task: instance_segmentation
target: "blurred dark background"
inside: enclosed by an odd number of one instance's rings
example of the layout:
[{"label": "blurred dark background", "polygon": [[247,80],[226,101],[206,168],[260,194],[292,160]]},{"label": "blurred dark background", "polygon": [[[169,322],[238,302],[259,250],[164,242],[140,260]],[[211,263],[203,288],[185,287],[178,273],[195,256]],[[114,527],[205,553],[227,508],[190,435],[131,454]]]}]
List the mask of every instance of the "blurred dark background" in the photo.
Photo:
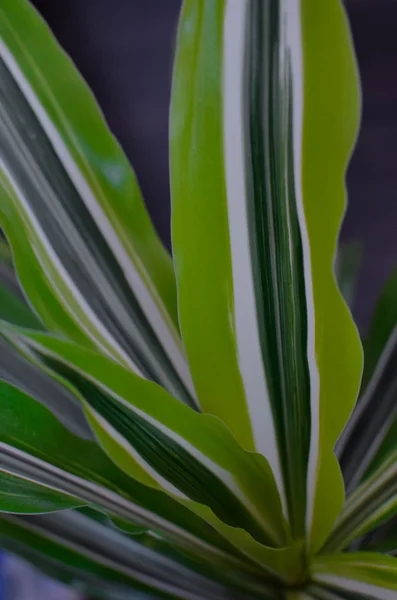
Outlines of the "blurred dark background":
[{"label": "blurred dark background", "polygon": [[[36,5],[91,87],[113,132],[122,145],[136,171],[152,218],[163,240],[169,245],[168,117],[173,50],[180,0],[33,0]],[[361,329],[366,327],[381,285],[397,261],[397,0],[346,0],[361,73],[363,94],[363,121],[357,147],[348,172],[349,206],[342,232],[342,240],[362,242],[364,252],[354,312]]]}]

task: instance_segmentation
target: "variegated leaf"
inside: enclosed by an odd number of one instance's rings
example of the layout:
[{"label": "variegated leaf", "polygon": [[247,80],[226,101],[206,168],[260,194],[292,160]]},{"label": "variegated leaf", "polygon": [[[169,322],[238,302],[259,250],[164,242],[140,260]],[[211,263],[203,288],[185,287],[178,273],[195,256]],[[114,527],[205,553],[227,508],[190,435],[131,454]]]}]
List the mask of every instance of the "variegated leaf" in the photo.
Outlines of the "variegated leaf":
[{"label": "variegated leaf", "polygon": [[348,491],[353,490],[359,483],[374,461],[378,462],[377,457],[387,438],[394,439],[397,423],[397,270],[390,277],[383,290],[376,307],[368,335],[364,342],[365,358],[365,366],[362,393],[356,408],[337,445],[337,452],[343,471]]},{"label": "variegated leaf", "polygon": [[22,478],[14,474],[4,467],[2,443],[0,441],[0,513],[8,513],[37,514],[79,507],[85,504],[82,500],[52,488],[41,485],[29,479]]},{"label": "variegated leaf", "polygon": [[313,551],[323,542],[344,501],[343,481],[332,449],[353,407],[361,377],[361,351],[357,332],[335,283],[333,266],[338,234],[345,203],[344,174],[359,122],[357,79],[346,18],[338,0],[283,0],[278,2],[238,0],[186,0],[182,13],[174,78],[171,120],[171,170],[173,217],[173,246],[177,276],[181,327],[194,381],[203,410],[221,417],[244,447],[262,453],[269,461],[282,494],[284,511],[296,539],[306,535]]},{"label": "variegated leaf", "polygon": [[4,0],[0,7],[0,224],[4,230],[12,247],[15,263],[22,286],[47,328],[110,355],[140,375],[159,382],[188,404],[197,404],[177,325],[174,275],[170,258],[158,239],[145,209],[135,177],[116,141],[107,130],[95,101],[69,60],[63,53],[41,19],[25,0]]},{"label": "variegated leaf", "polygon": [[[30,483],[40,486],[42,494],[47,490],[48,495],[58,493],[58,502],[70,502],[70,506],[89,504],[101,507],[111,515],[136,525],[157,531],[177,547],[193,555],[210,557],[213,563],[235,568],[240,565],[252,571],[237,551],[198,517],[162,493],[147,487],[126,476],[111,463],[96,444],[75,437],[56,421],[50,412],[30,397],[10,385],[0,382],[0,403],[2,418],[0,422],[0,472],[17,477],[21,491],[26,484],[26,497]],[[18,512],[18,505],[11,505],[7,497],[9,512]],[[68,495],[64,500],[59,500],[59,493]],[[36,512],[44,512],[38,502]],[[31,493],[31,507],[35,496]],[[50,509],[48,503],[44,513]],[[80,499],[77,503],[71,497]],[[61,506],[54,506],[55,511]]]},{"label": "variegated leaf", "polygon": [[[8,382],[31,394],[39,401],[49,408],[66,427],[75,434],[88,439],[93,438],[80,405],[74,396],[54,380],[21,356],[7,341],[0,337],[0,379]],[[41,330],[43,328],[40,322],[29,308],[17,295],[15,290],[10,286],[2,283],[4,277],[0,276],[0,318],[17,325]]]},{"label": "variegated leaf", "polygon": [[25,355],[69,385],[83,402],[87,416],[99,441],[115,463],[133,477],[144,484],[162,490],[205,520],[224,537],[248,557],[274,576],[292,580],[302,568],[299,552],[301,544],[291,545],[284,524],[279,497],[269,466],[263,456],[244,451],[221,422],[212,416],[199,414],[178,402],[157,385],[143,380],[112,360],[79,347],[69,342],[3,325],[3,332],[7,331],[7,336]]},{"label": "variegated leaf", "polygon": [[395,600],[397,593],[397,559],[390,557],[383,556],[379,554],[361,552],[359,553],[341,554],[333,556],[326,556],[316,559],[312,569],[313,580],[330,594],[324,594],[316,588],[318,593],[313,597],[319,600]]},{"label": "variegated leaf", "polygon": [[336,522],[335,527],[324,547],[325,552],[341,550],[347,546],[353,540],[373,529],[397,513],[397,451],[396,449],[380,462],[380,465],[349,495],[343,508]]},{"label": "variegated leaf", "polygon": [[[190,600],[209,599],[227,599],[227,592],[223,585],[197,572],[193,569],[158,551],[154,540],[153,547],[145,547],[138,537],[127,537],[75,511],[69,511],[63,513],[32,518],[21,516],[0,516],[0,543],[9,549],[26,557],[51,571],[55,568],[62,578],[75,583],[79,582],[87,592],[105,592],[111,597],[129,598],[132,589],[167,597]],[[248,597],[237,592],[237,598]]]}]

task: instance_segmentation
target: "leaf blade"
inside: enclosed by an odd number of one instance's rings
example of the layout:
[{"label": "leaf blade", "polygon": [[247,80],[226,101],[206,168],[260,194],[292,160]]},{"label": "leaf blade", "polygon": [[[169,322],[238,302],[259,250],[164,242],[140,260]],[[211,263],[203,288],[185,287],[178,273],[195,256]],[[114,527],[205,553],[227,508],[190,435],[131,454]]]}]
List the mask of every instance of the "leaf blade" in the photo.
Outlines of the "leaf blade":
[{"label": "leaf blade", "polygon": [[[1,222],[13,248],[17,269],[26,292],[48,328],[89,346],[96,345],[134,370],[167,384],[185,401],[195,405],[194,393],[177,327],[174,276],[170,258],[157,237],[145,209],[136,180],[119,146],[103,125],[102,117],[91,95],[34,10],[23,0],[3,4],[0,34],[0,65],[2,76],[0,112],[3,144],[1,161],[2,199]],[[53,58],[50,65],[47,58],[49,52]],[[34,249],[28,247],[24,235]],[[32,270],[39,281],[34,281]]]},{"label": "leaf blade", "polygon": [[[185,2],[180,25],[171,114],[171,170],[173,209],[173,245],[178,285],[181,327],[195,385],[204,410],[221,417],[244,447],[262,452],[269,461],[282,496],[283,510],[297,539],[306,533],[314,550],[321,545],[343,504],[343,481],[332,449],[354,405],[361,375],[361,355],[358,335],[335,283],[333,267],[337,239],[345,201],[343,180],[358,122],[357,78],[345,16],[338,1],[329,0],[321,11],[315,2],[231,2]],[[325,519],[321,507],[328,504],[328,493],[333,493],[332,508]],[[344,397],[337,418],[334,409],[334,398]],[[334,343],[336,330],[343,340],[342,348]],[[324,106],[333,114],[331,120],[324,119]],[[333,65],[325,78],[323,63]],[[327,181],[327,202],[322,182]],[[321,141],[326,130],[327,145]],[[330,122],[342,124],[332,129]]]},{"label": "leaf blade", "polygon": [[353,593],[353,597],[362,598],[372,598],[380,600],[393,600],[397,589],[397,560],[380,554],[360,552],[361,553],[342,554],[320,558],[315,563],[313,569],[313,580],[332,589],[336,594],[346,592],[346,594]]}]

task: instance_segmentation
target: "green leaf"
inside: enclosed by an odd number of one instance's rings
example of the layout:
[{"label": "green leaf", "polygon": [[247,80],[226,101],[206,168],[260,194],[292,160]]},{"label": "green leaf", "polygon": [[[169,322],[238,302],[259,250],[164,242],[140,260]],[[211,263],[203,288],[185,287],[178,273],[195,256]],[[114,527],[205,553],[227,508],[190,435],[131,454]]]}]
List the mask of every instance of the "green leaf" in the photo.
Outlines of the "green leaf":
[{"label": "green leaf", "polygon": [[11,513],[35,514],[44,513],[66,509],[74,508],[82,505],[82,501],[70,495],[50,489],[19,477],[2,471],[2,449],[0,444],[0,512]]},{"label": "green leaf", "polygon": [[362,393],[356,408],[337,445],[337,452],[343,471],[348,491],[353,490],[375,462],[379,464],[379,459],[383,454],[382,448],[394,440],[395,448],[397,417],[397,377],[396,373],[397,359],[397,270],[392,273],[386,284],[377,303],[368,335],[364,343],[365,357],[365,366]]},{"label": "green leaf", "polygon": [[323,552],[334,552],[344,549],[350,542],[386,521],[397,513],[397,449],[383,460],[378,468],[370,475],[348,496],[344,506],[336,522],[335,527],[323,548]]},{"label": "green leaf", "polygon": [[222,598],[223,587],[218,583],[152,548],[145,547],[139,540],[127,538],[95,521],[73,511],[33,518],[25,517],[14,517],[0,518],[0,543],[35,562],[47,564],[50,571],[54,568],[71,582],[81,582],[90,588],[95,588],[110,595],[120,593],[122,598],[127,598],[132,589],[158,594],[162,597],[179,598],[190,598],[195,589],[201,590],[198,598]]},{"label": "green leaf", "polygon": [[[315,560],[312,570],[313,580],[326,589],[335,593],[335,598],[348,598],[352,600],[368,599],[373,600],[395,600],[397,589],[397,559],[373,553],[360,552],[360,553],[343,554],[322,557]],[[327,596],[319,596],[326,600]]]},{"label": "green leaf", "polygon": [[[0,339],[0,351],[1,355],[0,370],[0,378],[18,387],[34,397],[48,407],[67,428],[75,434],[88,439],[93,436],[87,424],[80,405],[71,393],[43,372],[35,367],[25,359],[8,343],[4,339]],[[20,326],[42,330],[43,327],[35,315],[16,293],[0,282],[0,318]]]},{"label": "green leaf", "polygon": [[109,514],[129,521],[135,524],[158,531],[173,544],[189,553],[208,556],[216,564],[236,566],[244,562],[230,544],[212,530],[198,517],[162,493],[147,487],[123,474],[106,456],[96,444],[77,438],[65,429],[48,410],[27,395],[8,384],[0,381],[0,406],[2,418],[0,422],[0,439],[1,451],[0,472],[5,468],[5,458],[8,457],[8,472],[11,463],[21,478],[29,478],[42,486],[76,496],[85,502],[103,507]]},{"label": "green leaf", "polygon": [[2,231],[0,229],[0,263],[8,265],[12,263],[12,260],[11,251],[7,242],[3,237],[2,235]]},{"label": "green leaf", "polygon": [[377,552],[393,555],[397,555],[397,517],[395,514],[392,518],[383,523],[378,527],[367,535],[360,539],[359,544],[359,549],[361,550]]},{"label": "green leaf", "polygon": [[141,375],[160,382],[188,404],[197,405],[177,325],[176,294],[172,262],[156,235],[143,203],[136,179],[121,149],[104,124],[99,108],[69,59],[64,54],[41,19],[25,0],[5,0],[0,7],[0,128],[2,151],[0,166],[0,225],[4,230],[12,248],[17,271],[23,288],[47,328],[110,355]]},{"label": "green leaf", "polygon": [[36,316],[22,300],[15,295],[10,289],[0,281],[0,318],[16,325],[23,327],[41,330],[45,329]]},{"label": "green leaf", "polygon": [[372,377],[376,375],[375,371],[385,364],[389,358],[395,344],[395,330],[397,322],[397,306],[396,302],[397,294],[397,268],[393,270],[386,282],[377,301],[370,325],[369,330],[364,343],[365,355],[365,366],[363,378],[363,388],[367,385]]},{"label": "green leaf", "polygon": [[71,343],[48,336],[19,330],[3,325],[3,332],[7,331],[7,336],[26,355],[71,385],[84,403],[87,416],[101,444],[117,465],[142,483],[164,491],[207,521],[225,538],[250,558],[275,575],[291,579],[302,569],[299,545],[276,549],[268,546],[282,546],[289,542],[285,532],[278,493],[269,467],[263,456],[244,451],[236,442],[227,429],[218,419],[208,415],[201,415],[172,398],[165,390],[136,376],[114,361],[86,350]]},{"label": "green leaf", "polygon": [[338,1],[266,2],[186,1],[182,12],[172,93],[171,134],[172,229],[181,327],[195,385],[202,409],[221,418],[245,448],[262,453],[269,461],[282,495],[284,512],[297,539],[306,535],[313,551],[322,544],[344,501],[343,481],[332,449],[353,407],[360,382],[362,357],[357,330],[336,286],[333,267],[340,223],[345,207],[344,174],[357,129],[359,114],[357,76],[345,14]]},{"label": "green leaf", "polygon": [[0,379],[16,386],[33,397],[49,409],[66,428],[73,433],[85,439],[92,439],[93,435],[85,417],[81,405],[72,393],[26,359],[5,340],[0,337]]}]

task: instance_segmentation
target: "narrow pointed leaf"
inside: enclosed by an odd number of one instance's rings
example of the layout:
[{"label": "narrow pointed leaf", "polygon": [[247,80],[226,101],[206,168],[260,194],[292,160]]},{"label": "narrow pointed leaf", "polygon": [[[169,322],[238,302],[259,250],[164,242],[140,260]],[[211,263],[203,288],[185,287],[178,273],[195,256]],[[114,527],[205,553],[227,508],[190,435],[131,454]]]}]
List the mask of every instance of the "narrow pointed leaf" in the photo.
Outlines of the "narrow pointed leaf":
[{"label": "narrow pointed leaf", "polygon": [[376,307],[368,336],[364,341],[365,361],[365,366],[361,397],[337,445],[337,452],[343,471],[348,491],[354,489],[374,462],[379,462],[377,456],[382,454],[381,448],[386,443],[386,439],[393,439],[397,421],[397,270],[390,277],[383,290]]},{"label": "narrow pointed leaf", "polygon": [[149,488],[126,476],[109,460],[96,444],[78,438],[70,433],[53,417],[49,411],[27,395],[6,383],[0,382],[0,402],[2,418],[0,422],[0,471],[6,469],[8,474],[12,471],[21,480],[33,481],[50,490],[61,491],[69,495],[76,496],[83,502],[100,506],[112,516],[117,516],[134,524],[156,530],[178,547],[194,554],[211,556],[214,563],[237,565],[242,563],[230,545],[191,512],[162,493]]},{"label": "narrow pointed leaf", "polygon": [[144,206],[135,177],[121,149],[106,128],[96,103],[70,61],[64,54],[37,13],[25,0],[6,0],[0,6],[0,199],[0,225],[4,230],[12,247],[17,271],[25,292],[48,329],[109,354],[141,375],[161,382],[187,403],[195,404],[193,388],[177,327],[174,275],[170,258],[157,237]]},{"label": "narrow pointed leaf", "polygon": [[325,545],[324,552],[342,550],[353,540],[373,529],[397,513],[397,449],[362,483],[349,495],[341,513],[336,522],[335,527]]},{"label": "narrow pointed leaf", "polygon": [[282,2],[233,0],[195,2],[186,0],[180,21],[171,113],[171,172],[173,211],[173,246],[177,276],[181,327],[200,404],[205,411],[221,417],[244,447],[262,453],[269,461],[282,494],[284,509],[296,537],[308,536],[313,549],[321,545],[344,501],[343,481],[332,449],[355,403],[361,372],[361,352],[357,332],[336,286],[333,269],[338,234],[345,203],[344,174],[358,126],[357,76],[345,14],[338,0],[287,0]]},{"label": "narrow pointed leaf", "polygon": [[[85,439],[93,439],[93,435],[89,427],[80,404],[72,393],[26,359],[5,340],[0,337],[0,379],[12,384],[32,396],[39,402],[46,406],[69,431]],[[2,403],[0,399],[0,408]]]},{"label": "narrow pointed leaf", "polygon": [[312,569],[314,581],[319,583],[334,592],[335,600],[339,597],[351,600],[395,600],[397,592],[397,559],[378,554],[361,552],[362,553],[343,554],[322,557],[316,560]]},{"label": "narrow pointed leaf", "polygon": [[359,243],[343,243],[338,249],[335,266],[335,272],[339,288],[346,302],[350,308],[353,308],[358,280],[359,272],[362,260],[362,249]]},{"label": "narrow pointed leaf", "polygon": [[19,298],[5,285],[0,281],[0,318],[19,326],[34,329],[43,330],[44,328],[37,317],[21,299]]},{"label": "narrow pointed leaf", "polygon": [[173,399],[166,391],[154,384],[143,380],[113,361],[65,341],[48,336],[3,326],[8,338],[27,356],[72,386],[85,405],[86,413],[100,442],[117,465],[144,484],[160,489],[203,518],[242,552],[274,574],[290,578],[302,568],[297,546],[288,546],[282,549],[273,549],[269,546],[285,546],[289,541],[286,536],[279,497],[270,469],[263,456],[244,451],[219,420],[209,415],[201,415]]},{"label": "narrow pointed leaf", "polygon": [[[7,341],[0,337],[0,378],[18,387],[34,397],[48,407],[67,428],[75,434],[88,439],[92,436],[80,405],[72,394],[53,379],[47,376],[42,370],[38,369],[21,356]],[[19,326],[42,330],[43,326],[34,314],[16,293],[0,282],[0,318]]]},{"label": "narrow pointed leaf", "polygon": [[[105,527],[78,513],[70,512],[33,518],[23,517],[11,517],[0,519],[0,537],[10,549],[22,552],[37,559],[41,557],[51,565],[57,567],[70,581],[77,580],[100,589],[101,584],[110,594],[114,585],[114,592],[123,592],[126,596],[132,589],[155,593],[159,593],[161,597],[182,598],[225,598],[225,593],[222,586],[196,573],[191,569],[139,543]],[[199,593],[194,593],[194,587],[201,589]]]},{"label": "narrow pointed leaf", "polygon": [[78,507],[84,504],[81,500],[69,495],[37,484],[8,473],[2,470],[2,451],[0,442],[0,512],[9,513],[35,514],[44,513]]}]

